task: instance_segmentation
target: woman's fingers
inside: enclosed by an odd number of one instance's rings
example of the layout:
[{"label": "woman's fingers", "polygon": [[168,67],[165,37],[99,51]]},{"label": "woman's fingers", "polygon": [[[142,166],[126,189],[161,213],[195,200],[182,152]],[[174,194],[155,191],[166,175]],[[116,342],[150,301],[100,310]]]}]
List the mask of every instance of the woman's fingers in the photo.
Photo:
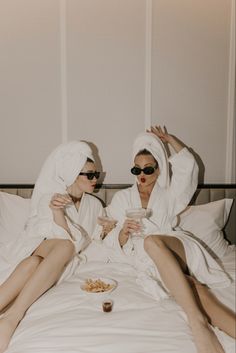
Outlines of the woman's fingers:
[{"label": "woman's fingers", "polygon": [[137,231],[139,231],[141,227],[140,223],[132,219],[127,219],[124,223],[123,230],[124,228],[125,233],[131,233]]},{"label": "woman's fingers", "polygon": [[161,128],[162,127],[155,125],[157,126],[151,126],[151,132],[152,132],[156,135],[161,138],[163,136],[163,132]]},{"label": "woman's fingers", "polygon": [[162,128],[160,125],[154,125],[156,126],[151,126],[150,129],[145,130],[148,132],[151,132],[155,134],[157,136],[164,142],[166,142],[166,139],[168,134],[165,125],[163,129]]},{"label": "woman's fingers", "polygon": [[112,222],[106,222],[105,224],[104,222],[103,229],[104,231],[108,233],[116,227],[116,223]]},{"label": "woman's fingers", "polygon": [[165,133],[161,126],[159,125],[160,126],[155,126],[155,127],[158,132],[160,136],[164,137],[165,135]]},{"label": "woman's fingers", "polygon": [[151,132],[152,132],[157,136],[165,143],[169,141],[169,135],[165,126],[162,128],[159,124],[159,127],[157,124],[156,126],[152,127],[154,126],[151,127]]},{"label": "woman's fingers", "polygon": [[151,131],[155,133],[158,133],[159,131],[158,127],[156,126],[151,126]]},{"label": "woman's fingers", "polygon": [[57,208],[63,208],[67,205],[71,203],[72,201],[69,195],[65,195],[57,193],[58,194],[54,194],[52,198],[50,203],[50,207]]}]

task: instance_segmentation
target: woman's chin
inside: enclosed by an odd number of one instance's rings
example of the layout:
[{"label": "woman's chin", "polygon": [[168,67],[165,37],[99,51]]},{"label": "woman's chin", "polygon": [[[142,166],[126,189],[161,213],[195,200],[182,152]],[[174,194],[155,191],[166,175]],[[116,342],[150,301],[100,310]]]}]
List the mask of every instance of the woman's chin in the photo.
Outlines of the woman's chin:
[{"label": "woman's chin", "polygon": [[95,186],[92,186],[89,188],[90,189],[85,192],[92,193],[93,193],[93,192],[95,188]]}]

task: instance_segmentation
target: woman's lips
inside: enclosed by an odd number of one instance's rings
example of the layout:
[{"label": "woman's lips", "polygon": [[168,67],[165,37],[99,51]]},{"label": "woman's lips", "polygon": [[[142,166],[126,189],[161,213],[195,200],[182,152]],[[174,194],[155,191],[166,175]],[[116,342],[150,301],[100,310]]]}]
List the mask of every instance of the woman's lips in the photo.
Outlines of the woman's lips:
[{"label": "woman's lips", "polygon": [[146,180],[143,176],[140,180],[143,184]]}]

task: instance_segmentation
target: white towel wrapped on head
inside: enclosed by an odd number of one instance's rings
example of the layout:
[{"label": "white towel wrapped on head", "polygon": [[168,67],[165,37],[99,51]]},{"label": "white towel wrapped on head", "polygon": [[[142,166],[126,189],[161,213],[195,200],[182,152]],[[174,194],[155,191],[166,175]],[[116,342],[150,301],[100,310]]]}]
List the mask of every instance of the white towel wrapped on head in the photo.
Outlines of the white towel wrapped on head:
[{"label": "white towel wrapped on head", "polygon": [[158,182],[159,186],[165,188],[169,186],[169,169],[168,158],[166,150],[163,143],[162,142],[156,135],[152,133],[146,132],[147,133],[142,133],[138,135],[133,144],[133,160],[137,154],[141,151],[145,149],[149,151],[157,161],[159,166],[160,174],[159,174],[157,182]]},{"label": "white towel wrapped on head", "polygon": [[41,170],[38,178],[35,185],[31,201],[31,216],[35,216],[38,203],[42,195],[46,194],[61,193],[65,193],[68,186],[72,185],[78,175],[81,171],[83,167],[86,162],[87,158],[94,160],[91,149],[87,143],[80,141],[70,141],[70,142],[61,144],[49,155],[44,164]]}]

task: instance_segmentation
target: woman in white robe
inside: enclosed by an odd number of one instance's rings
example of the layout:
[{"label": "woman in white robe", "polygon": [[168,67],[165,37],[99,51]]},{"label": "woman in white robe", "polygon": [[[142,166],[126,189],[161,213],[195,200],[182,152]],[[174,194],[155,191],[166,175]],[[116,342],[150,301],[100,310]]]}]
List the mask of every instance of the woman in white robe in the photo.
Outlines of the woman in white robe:
[{"label": "woman in white robe", "polygon": [[19,236],[19,240],[13,244],[9,243],[8,248],[4,254],[6,259],[15,269],[0,286],[0,312],[7,308],[0,318],[0,353],[4,352],[17,326],[32,303],[36,300],[52,286],[67,277],[71,276],[79,260],[77,254],[88,246],[93,238],[97,238],[101,229],[97,224],[97,217],[103,215],[103,206],[97,198],[86,193],[93,193],[99,174],[96,169],[91,149],[87,143],[78,141],[72,141],[57,147],[45,161],[35,185],[31,201],[31,211],[25,232]]},{"label": "woman in white robe", "polygon": [[[134,142],[133,151],[134,166],[131,170],[136,176],[137,182],[130,188],[117,192],[114,196],[111,203],[107,208],[107,214],[118,221],[117,227],[105,239],[106,244],[111,250],[111,261],[127,261],[135,266],[139,273],[139,283],[143,285],[144,289],[153,294],[159,299],[171,294],[186,313],[191,326],[199,353],[208,353],[225,352],[213,332],[208,326],[206,316],[200,309],[190,285],[195,286],[201,299],[201,303],[214,325],[219,327],[230,335],[235,337],[235,319],[233,313],[218,303],[208,290],[197,281],[192,279],[190,284],[184,273],[187,265],[192,276],[211,287],[226,286],[231,282],[228,276],[218,264],[198,242],[188,236],[185,232],[174,230],[177,214],[185,209],[196,190],[198,178],[198,167],[192,154],[173,136],[163,131],[160,127],[151,128],[151,132],[140,134]],[[146,208],[149,214],[148,218],[143,220],[143,237],[132,237],[132,232],[140,231],[141,225],[135,221],[126,217],[126,210],[132,208]],[[165,147],[162,142],[169,144],[175,153],[168,159]],[[169,179],[169,162],[172,168],[172,177]]]}]

